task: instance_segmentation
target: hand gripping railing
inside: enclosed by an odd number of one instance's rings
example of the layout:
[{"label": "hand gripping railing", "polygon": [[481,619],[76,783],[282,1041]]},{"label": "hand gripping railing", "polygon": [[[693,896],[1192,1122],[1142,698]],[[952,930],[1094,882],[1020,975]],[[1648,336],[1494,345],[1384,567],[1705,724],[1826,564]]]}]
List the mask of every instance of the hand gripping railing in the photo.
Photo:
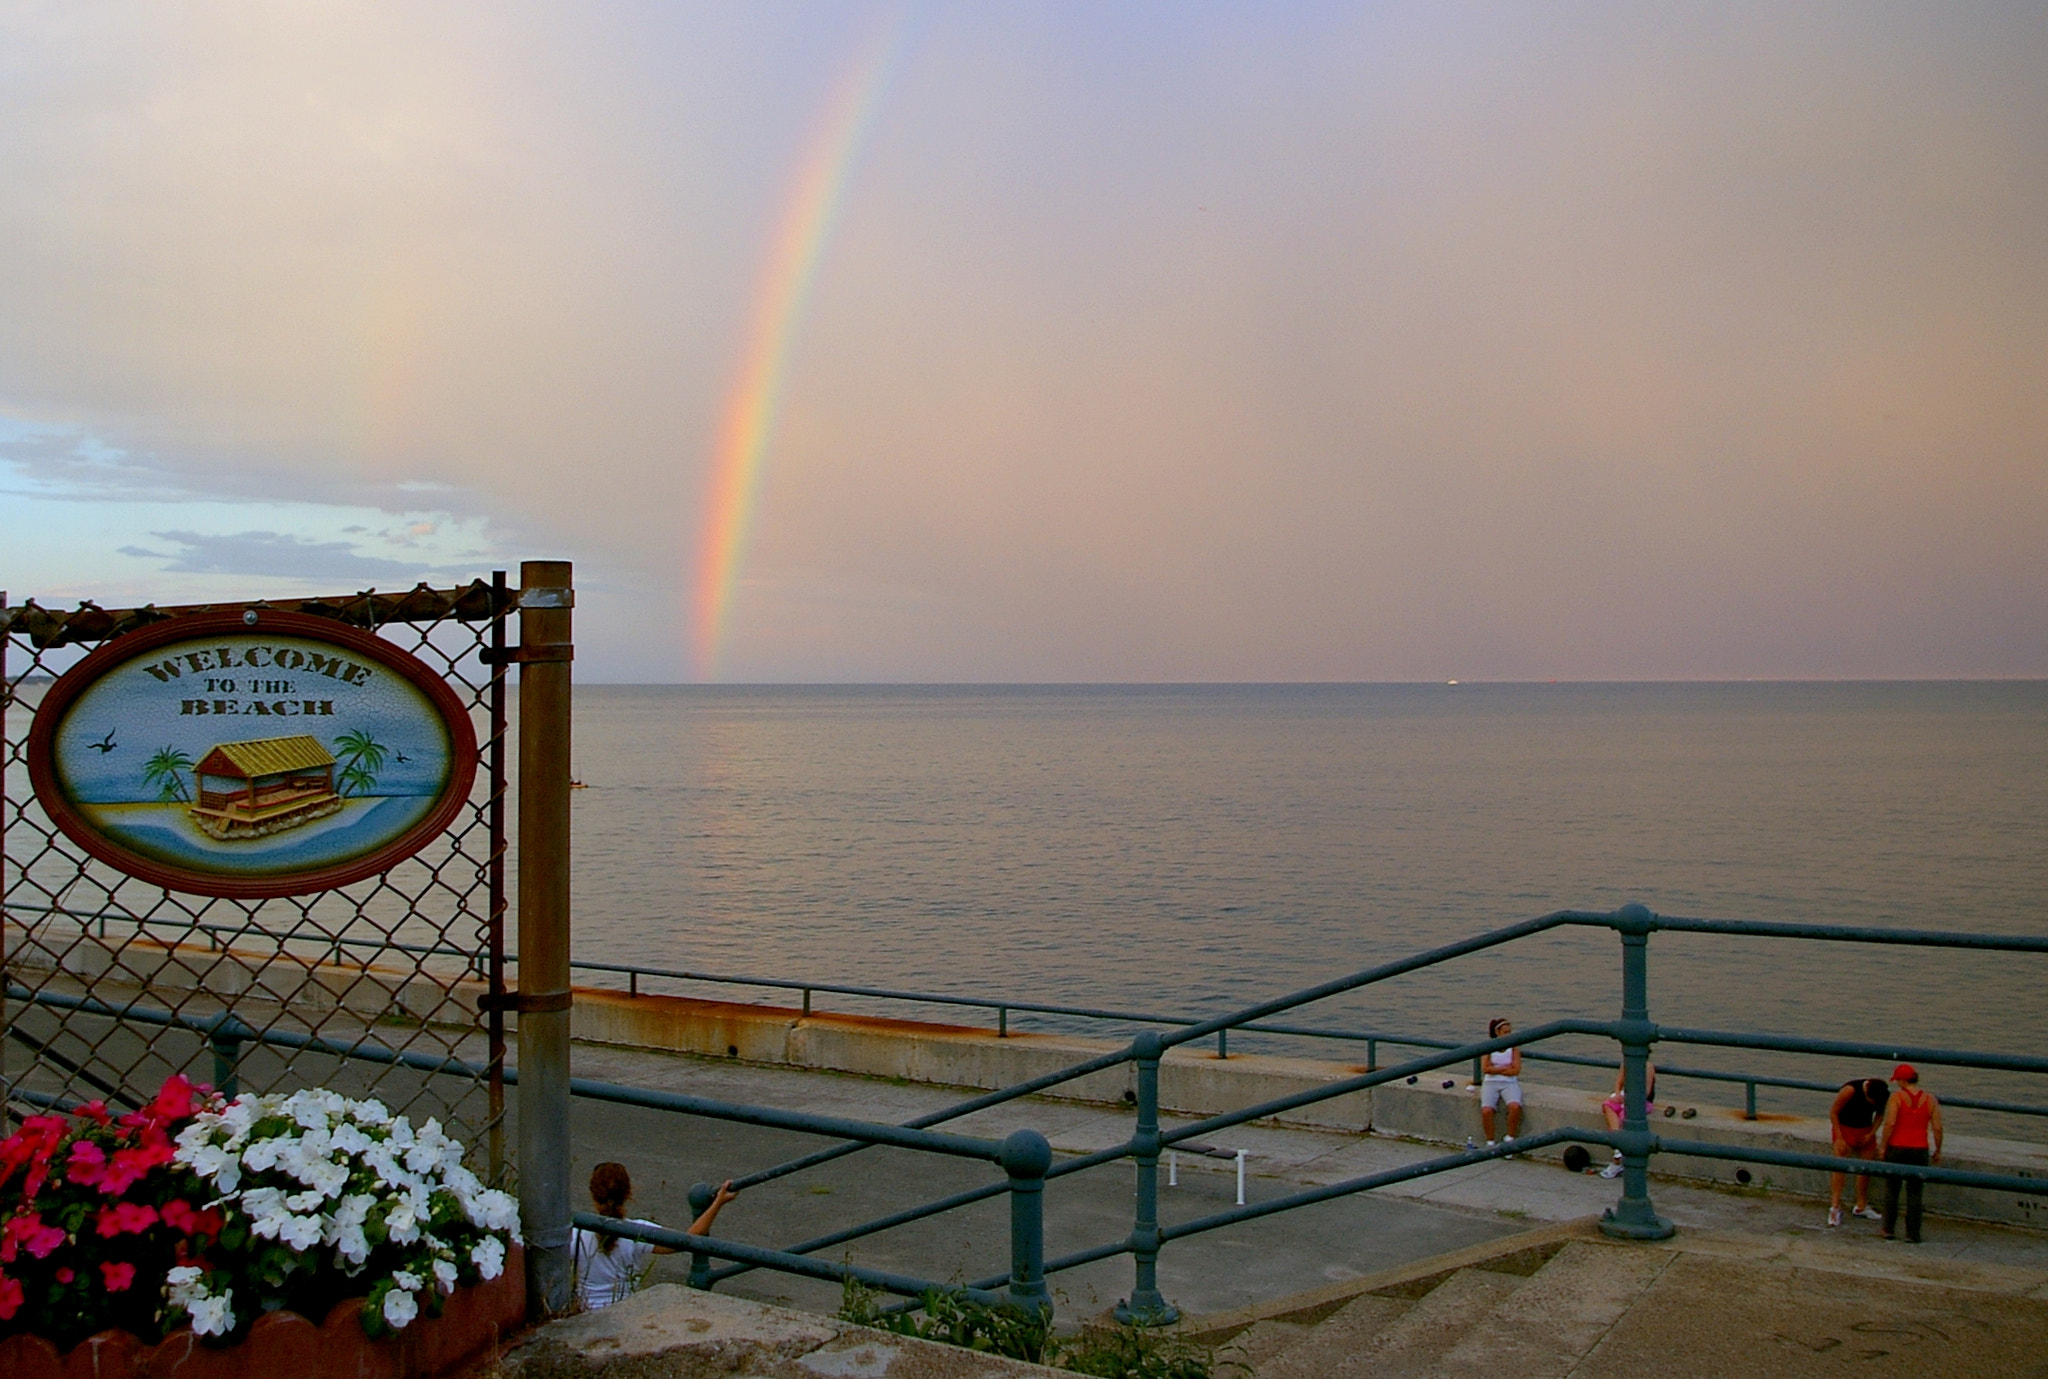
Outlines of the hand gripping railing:
[{"label": "hand gripping railing", "polygon": [[[1646,981],[1649,936],[1660,931],[2048,954],[2048,938],[1660,917],[1633,904],[1613,913],[1562,911],[1364,970],[1222,1016],[1140,1034],[1125,1048],[890,1126],[580,1080],[570,1083],[575,1096],[826,1135],[842,1143],[734,1180],[745,1187],[881,1144],[997,1162],[1006,1179],[775,1251],[581,1215],[582,1227],[692,1251],[692,1281],[704,1287],[748,1269],[764,1267],[822,1278],[851,1279],[913,1297],[937,1287],[1029,1307],[1049,1307],[1045,1276],[1122,1253],[1134,1256],[1133,1290],[1117,1313],[1132,1322],[1159,1323],[1178,1315],[1156,1286],[1160,1247],[1174,1240],[1331,1199],[1567,1141],[1611,1146],[1623,1157],[1622,1196],[1600,1223],[1610,1235],[1660,1239],[1673,1229],[1653,1209],[1646,1180],[1649,1160],[1658,1153],[1911,1179],[2035,1196],[2048,1194],[2048,1181],[2020,1176],[1861,1160],[1658,1136],[1650,1130],[1644,1096],[1649,1051],[1657,1042],[1894,1060],[2029,1073],[2048,1072],[2048,1058],[1792,1036],[1656,1026],[1649,1018]],[[1170,1227],[1157,1220],[1157,1168],[1161,1150],[1233,1126],[1464,1062],[1510,1046],[1532,1047],[1554,1037],[1610,1037],[1620,1046],[1624,1109],[1620,1131],[1564,1128],[1236,1208]],[[1615,930],[1622,942],[1622,1011],[1615,1021],[1561,1020],[1485,1042],[1435,1047],[1420,1058],[1164,1131],[1159,1123],[1159,1065],[1168,1049],[1235,1028],[1253,1028],[1282,1012],[1567,925]],[[957,1286],[814,1259],[814,1252],[1006,1192],[1012,1199],[1011,1272]],[[1135,1132],[1121,1145],[1054,1163],[1042,1136],[1021,1130],[1002,1143],[934,1132],[930,1127],[1128,1062],[1136,1068]],[[1127,1236],[1048,1261],[1043,1258],[1043,1183],[1127,1157],[1137,1171],[1133,1228]],[[250,1039],[435,1071],[474,1073],[459,1061],[398,1053],[372,1045],[253,1030],[230,1016],[195,1018],[9,987],[10,996],[123,1018],[186,1026],[210,1040],[220,1082],[231,1083],[235,1053]],[[699,1184],[692,1206],[708,1205],[709,1188]],[[730,1261],[714,1272],[710,1258]]]}]

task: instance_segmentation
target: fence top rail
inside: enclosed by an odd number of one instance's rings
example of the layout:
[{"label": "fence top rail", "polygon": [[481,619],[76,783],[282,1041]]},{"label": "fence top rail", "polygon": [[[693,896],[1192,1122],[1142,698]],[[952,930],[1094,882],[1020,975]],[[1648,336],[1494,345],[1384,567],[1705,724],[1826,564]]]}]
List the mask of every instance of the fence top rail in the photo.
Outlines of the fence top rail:
[{"label": "fence top rail", "polygon": [[75,610],[46,609],[32,599],[10,607],[0,607],[0,635],[23,634],[39,649],[107,640],[142,627],[182,617],[238,611],[251,608],[303,613],[369,629],[392,623],[435,622],[451,616],[462,621],[480,621],[516,607],[520,591],[493,588],[493,584],[478,578],[467,585],[438,590],[422,583],[409,590],[380,593],[373,589],[345,595],[116,609],[104,609],[88,601]]},{"label": "fence top rail", "polygon": [[1959,931],[1710,919],[1657,915],[1652,917],[1652,928],[1661,931],[1893,945],[1936,947],[1961,950],[2048,953],[2048,937],[1995,934]]}]

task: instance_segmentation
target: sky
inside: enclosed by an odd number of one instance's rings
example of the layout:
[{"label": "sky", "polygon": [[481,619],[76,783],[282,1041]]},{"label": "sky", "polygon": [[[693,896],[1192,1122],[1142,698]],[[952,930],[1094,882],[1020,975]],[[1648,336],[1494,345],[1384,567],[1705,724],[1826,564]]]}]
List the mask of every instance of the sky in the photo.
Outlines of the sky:
[{"label": "sky", "polygon": [[0,4],[0,590],[55,606],[263,597],[454,583],[535,557],[576,562],[578,678],[635,682],[1592,680],[2048,676],[2048,7],[2031,4],[870,4]]}]

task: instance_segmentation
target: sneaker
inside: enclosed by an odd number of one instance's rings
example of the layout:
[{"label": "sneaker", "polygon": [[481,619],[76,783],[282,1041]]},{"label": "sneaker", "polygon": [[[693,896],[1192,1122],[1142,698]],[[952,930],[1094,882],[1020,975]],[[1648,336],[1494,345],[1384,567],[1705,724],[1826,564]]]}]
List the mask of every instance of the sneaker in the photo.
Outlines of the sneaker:
[{"label": "sneaker", "polygon": [[1828,1228],[1838,1228],[1842,1225],[1843,1219],[1842,1209],[1838,1206],[1834,1206],[1829,1209],[1827,1224]]},{"label": "sneaker", "polygon": [[1855,1208],[1852,1214],[1858,1217],[1874,1221],[1882,1221],[1882,1213],[1876,1209],[1866,1206]]},{"label": "sneaker", "polygon": [[1625,1169],[1621,1160],[1616,1160],[1600,1170],[1600,1176],[1605,1179],[1612,1179],[1620,1177]]},{"label": "sneaker", "polygon": [[[1511,1135],[1506,1135],[1503,1140],[1503,1144],[1512,1147],[1515,1141],[1515,1136]],[[1517,1157],[1515,1153],[1510,1152],[1506,1157],[1511,1159]]]},{"label": "sneaker", "polygon": [[1492,1139],[1488,1139],[1485,1143],[1485,1148],[1490,1150],[1496,1147],[1496,1142]]}]

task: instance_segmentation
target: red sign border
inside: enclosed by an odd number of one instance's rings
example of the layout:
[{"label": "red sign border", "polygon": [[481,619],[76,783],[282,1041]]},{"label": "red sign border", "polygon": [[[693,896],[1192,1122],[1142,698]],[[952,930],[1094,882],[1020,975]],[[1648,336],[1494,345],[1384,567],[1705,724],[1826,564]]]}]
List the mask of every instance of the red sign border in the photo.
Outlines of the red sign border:
[{"label": "red sign border", "polygon": [[[51,685],[38,706],[27,746],[27,765],[35,797],[64,834],[93,857],[143,881],[177,891],[230,899],[262,899],[332,890],[389,870],[444,831],[469,799],[478,764],[477,740],[469,711],[440,675],[407,651],[372,634],[328,619],[274,609],[183,616],[130,632],[99,646]],[[370,853],[311,870],[259,878],[239,878],[207,874],[149,858],[120,846],[93,826],[62,789],[54,759],[56,733],[73,702],[100,679],[131,660],[175,642],[256,632],[273,633],[329,643],[397,674],[421,691],[441,715],[450,737],[450,776],[434,808],[404,834]]]}]

